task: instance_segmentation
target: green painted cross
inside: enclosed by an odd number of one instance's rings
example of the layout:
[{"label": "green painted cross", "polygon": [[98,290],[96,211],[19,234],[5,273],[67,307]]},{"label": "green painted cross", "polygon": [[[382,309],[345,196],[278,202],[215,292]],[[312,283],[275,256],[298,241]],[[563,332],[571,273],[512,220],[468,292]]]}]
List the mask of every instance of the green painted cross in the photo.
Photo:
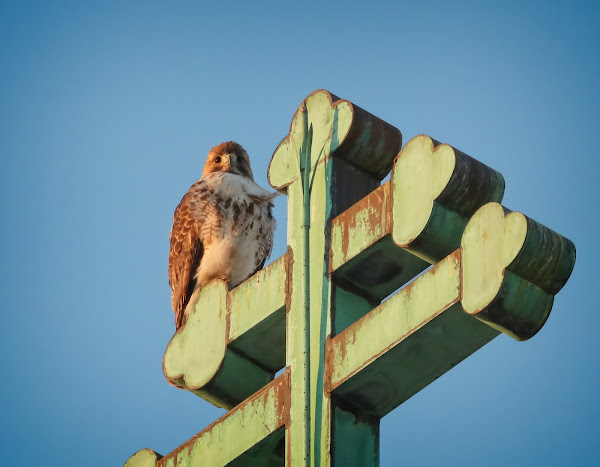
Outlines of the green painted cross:
[{"label": "green painted cross", "polygon": [[[273,154],[268,174],[271,185],[288,196],[288,252],[230,292],[224,282],[216,281],[203,289],[187,324],[173,336],[164,354],[163,369],[169,382],[229,410],[223,417],[164,457],[149,449],[140,450],[127,461],[126,467],[224,466],[377,466],[379,462],[379,419],[502,332],[520,341],[535,335],[550,314],[555,294],[564,286],[575,264],[575,247],[571,241],[518,212],[511,212],[501,205],[505,184],[501,174],[447,144],[442,144],[424,135],[415,137],[402,148],[401,131],[349,102],[320,89],[306,98],[293,117],[290,131]],[[391,170],[390,181],[380,183]]]}]

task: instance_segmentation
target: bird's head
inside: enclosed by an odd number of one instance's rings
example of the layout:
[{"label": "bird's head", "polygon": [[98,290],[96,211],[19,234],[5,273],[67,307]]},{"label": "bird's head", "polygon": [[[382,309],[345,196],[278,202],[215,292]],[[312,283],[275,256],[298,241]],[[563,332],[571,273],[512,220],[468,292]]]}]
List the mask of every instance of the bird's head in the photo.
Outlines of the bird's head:
[{"label": "bird's head", "polygon": [[213,172],[228,172],[244,176],[252,180],[254,180],[252,171],[250,165],[248,154],[240,144],[230,141],[217,145],[211,149],[204,167],[203,176]]}]

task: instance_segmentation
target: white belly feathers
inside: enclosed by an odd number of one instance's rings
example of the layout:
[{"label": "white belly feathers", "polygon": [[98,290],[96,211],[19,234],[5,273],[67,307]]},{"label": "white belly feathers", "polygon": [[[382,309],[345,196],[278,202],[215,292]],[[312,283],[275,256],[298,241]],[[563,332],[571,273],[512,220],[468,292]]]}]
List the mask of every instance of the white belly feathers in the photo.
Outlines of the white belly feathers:
[{"label": "white belly feathers", "polygon": [[234,174],[223,172],[216,172],[204,177],[211,196],[211,205],[205,219],[200,235],[204,250],[201,262],[196,271],[197,287],[201,287],[216,278],[228,280],[233,288],[247,278],[260,267],[271,253],[273,233],[275,229],[275,221],[270,211],[270,204],[275,194],[263,189],[247,178]]}]

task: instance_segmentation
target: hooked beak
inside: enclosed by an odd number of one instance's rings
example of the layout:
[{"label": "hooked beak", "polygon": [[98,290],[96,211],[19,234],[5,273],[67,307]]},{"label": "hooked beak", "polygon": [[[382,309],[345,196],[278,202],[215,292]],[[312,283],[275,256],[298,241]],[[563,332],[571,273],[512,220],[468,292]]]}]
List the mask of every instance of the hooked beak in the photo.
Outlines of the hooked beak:
[{"label": "hooked beak", "polygon": [[224,170],[228,172],[237,174],[239,173],[235,164],[235,155],[229,154],[224,158],[223,164],[224,166]]}]

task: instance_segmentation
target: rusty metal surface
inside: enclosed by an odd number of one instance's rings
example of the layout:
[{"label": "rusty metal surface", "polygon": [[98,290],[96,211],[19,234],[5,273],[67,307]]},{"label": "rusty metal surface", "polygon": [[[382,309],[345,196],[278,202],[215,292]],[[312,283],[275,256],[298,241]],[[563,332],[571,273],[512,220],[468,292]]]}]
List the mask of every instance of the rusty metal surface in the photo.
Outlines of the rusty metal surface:
[{"label": "rusty metal surface", "polygon": [[546,322],[552,308],[554,296],[566,282],[575,264],[575,248],[572,242],[520,213],[510,211],[496,203],[488,203],[479,209],[472,217],[466,227],[461,244],[464,259],[462,301],[465,311],[517,340],[526,340],[536,334]]},{"label": "rusty metal surface", "polygon": [[[293,116],[289,132],[274,152],[267,175],[272,186],[288,196],[288,253],[229,293],[218,283],[206,288],[188,322],[188,331],[177,332],[165,355],[165,375],[172,382],[230,410],[226,415],[162,459],[156,458],[156,466],[355,465],[374,467],[379,463],[379,419],[502,332],[518,339],[527,339],[541,328],[552,307],[553,297],[568,279],[575,261],[574,244],[520,213],[511,213],[500,205],[505,185],[502,175],[456,149],[424,135],[416,136],[400,151],[400,131],[358,107],[321,89],[306,98]],[[144,463],[152,462],[152,451],[144,450],[132,456]],[[377,186],[393,166],[390,182]],[[273,381],[273,373],[285,365],[285,373]]]},{"label": "rusty metal surface", "polygon": [[[328,278],[330,233],[331,219],[377,187],[379,178],[389,170],[400,146],[400,135],[398,131],[348,102],[337,98],[324,91],[315,91],[301,104],[292,121],[289,133],[275,151],[269,167],[269,182],[288,195],[288,244],[295,256],[290,268],[293,285],[290,289],[287,330],[287,364],[293,369],[291,383],[294,399],[290,413],[295,421],[292,425],[287,454],[288,461],[306,465],[330,465],[331,411],[329,397],[324,391],[324,342],[331,329],[330,296],[331,290]],[[371,139],[382,135],[389,140],[387,145]],[[301,170],[310,167],[310,176]],[[364,168],[370,165],[370,173],[365,173]]]},{"label": "rusty metal surface", "polygon": [[376,303],[406,283],[429,266],[427,262],[395,244],[392,239],[391,182],[387,182],[363,198],[333,220],[331,229],[330,272],[341,287],[354,291],[371,301]]},{"label": "rusty metal surface", "polygon": [[[228,293],[227,310],[230,316],[230,322],[228,336],[228,342],[234,341],[244,334],[248,332],[259,323],[280,310],[285,308],[285,295],[288,255],[285,254],[232,290]],[[260,307],[255,306],[260,303]]]},{"label": "rusty metal surface", "polygon": [[330,254],[330,272],[335,271],[368,247],[391,233],[391,183],[388,181],[366,196],[333,219],[331,227],[332,244]]},{"label": "rusty metal surface", "polygon": [[[364,413],[381,417],[468,356],[501,332],[519,340],[530,338],[542,327],[552,308],[553,296],[565,283],[574,266],[575,252],[572,242],[517,212],[510,212],[497,203],[488,203],[477,210],[466,226],[461,242],[461,247],[417,279],[400,290],[384,303],[364,315],[355,323],[328,341],[328,373],[331,377],[329,389],[333,395]],[[355,212],[367,210],[363,199]],[[373,244],[362,253],[373,249]]]},{"label": "rusty metal surface", "polygon": [[[168,345],[163,362],[163,369],[169,383],[192,392],[213,404],[228,409],[236,405],[261,388],[273,378],[274,373],[285,366],[286,282],[287,253],[228,293],[225,284],[212,283],[198,294],[196,304],[187,324],[178,331]],[[260,302],[259,308],[251,305]]]},{"label": "rusty metal surface", "polygon": [[479,207],[488,202],[501,202],[504,191],[504,180],[501,174],[459,151],[447,144],[441,144],[426,135],[419,135],[408,142],[397,157],[391,178],[392,188],[392,236],[395,243],[409,250],[431,264],[441,260],[459,247],[463,230],[469,218]]},{"label": "rusty metal surface", "polygon": [[395,294],[385,302],[328,342],[328,364],[331,377],[329,389],[351,407],[376,417],[383,416],[496,336],[498,332],[464,313],[460,305],[460,251],[458,250]]},{"label": "rusty metal surface", "polygon": [[360,169],[379,180],[383,179],[391,170],[394,159],[402,147],[402,134],[398,129],[354,104],[348,101],[339,101],[338,105],[346,105],[351,108],[353,116],[351,125],[347,135],[342,141],[335,153],[336,156],[345,159]]},{"label": "rusty metal surface", "polygon": [[341,99],[325,90],[317,90],[310,94],[298,108],[292,119],[289,132],[278,146],[271,160],[268,173],[269,183],[276,189],[283,190],[297,178],[297,159],[303,138],[300,120],[304,117],[300,109],[308,110],[308,126],[312,125],[315,132],[312,152],[314,156],[312,163],[316,164],[324,161],[332,154],[339,158],[343,159],[374,179],[381,180],[388,174],[392,167],[394,159],[402,147],[402,135],[398,129],[347,100]]},{"label": "rusty metal surface", "polygon": [[[157,462],[155,467],[173,467],[181,465],[194,466],[206,466],[217,467],[226,465],[245,453],[249,449],[277,430],[289,424],[290,391],[289,386],[289,369],[251,397],[241,403],[218,420]],[[273,456],[277,457],[280,453],[272,452]],[[270,453],[263,452],[262,455],[266,457]]]},{"label": "rusty metal surface", "polygon": [[288,273],[288,259],[291,255],[287,253],[240,285],[228,294],[228,306],[229,322],[228,347],[237,353],[259,364],[266,369],[275,372],[285,367],[286,324],[286,288]]}]

